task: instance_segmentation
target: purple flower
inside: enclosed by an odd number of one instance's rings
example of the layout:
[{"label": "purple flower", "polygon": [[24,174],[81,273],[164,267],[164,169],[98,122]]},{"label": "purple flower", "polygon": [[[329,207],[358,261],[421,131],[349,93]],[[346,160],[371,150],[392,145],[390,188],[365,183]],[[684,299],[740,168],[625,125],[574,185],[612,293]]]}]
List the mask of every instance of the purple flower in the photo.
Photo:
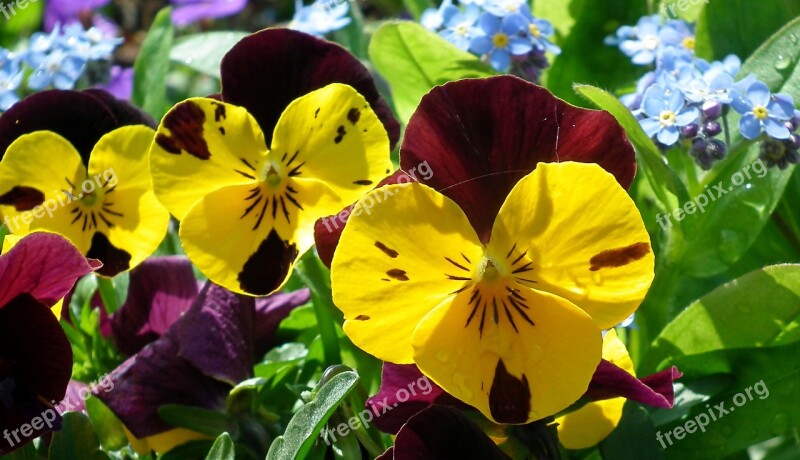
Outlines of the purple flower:
[{"label": "purple flower", "polygon": [[740,130],[743,136],[748,139],[755,139],[764,131],[772,138],[781,140],[788,139],[791,133],[784,123],[794,116],[794,104],[791,96],[784,94],[771,94],[767,85],[757,80],[755,83],[751,84],[744,95],[737,92],[734,96],[731,104],[736,111],[743,115],[740,121]]},{"label": "purple flower", "polygon": [[121,100],[125,100],[129,101],[131,99],[133,88],[134,69],[131,67],[124,68],[120,66],[112,66],[110,73],[110,79],[108,83],[96,86],[99,89],[105,90],[116,98]]},{"label": "purple flower", "polygon": [[243,10],[247,4],[247,0],[169,0],[174,8],[172,15],[173,23],[177,26],[182,27],[198,21],[206,19],[219,18],[237,14]]},{"label": "purple flower", "polygon": [[57,24],[67,25],[81,21],[81,16],[87,14],[91,14],[92,10],[103,7],[108,4],[112,0],[48,0],[45,4],[44,20],[45,30],[49,32],[53,30]]}]

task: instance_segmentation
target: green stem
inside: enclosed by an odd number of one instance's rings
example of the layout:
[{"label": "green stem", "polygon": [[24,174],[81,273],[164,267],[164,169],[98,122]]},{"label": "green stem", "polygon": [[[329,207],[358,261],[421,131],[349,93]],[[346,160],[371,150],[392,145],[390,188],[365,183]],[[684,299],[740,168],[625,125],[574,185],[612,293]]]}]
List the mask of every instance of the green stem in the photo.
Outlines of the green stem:
[{"label": "green stem", "polygon": [[112,279],[99,276],[96,277],[99,292],[103,303],[108,314],[111,314],[117,311],[120,306],[120,302]]},{"label": "green stem", "polygon": [[338,336],[335,325],[342,322],[342,315],[333,305],[331,288],[329,282],[329,275],[317,257],[306,257],[302,264],[298,264],[295,270],[298,275],[311,292],[314,310],[319,330],[322,340],[326,365],[332,365],[341,363],[341,356]]},{"label": "green stem", "polygon": [[664,262],[656,265],[656,273],[654,281],[642,305],[636,312],[636,324],[638,329],[634,339],[630,345],[632,356],[636,359],[637,370],[647,372],[637,367],[643,361],[653,341],[673,316],[675,294],[681,279],[680,271],[677,266]]}]

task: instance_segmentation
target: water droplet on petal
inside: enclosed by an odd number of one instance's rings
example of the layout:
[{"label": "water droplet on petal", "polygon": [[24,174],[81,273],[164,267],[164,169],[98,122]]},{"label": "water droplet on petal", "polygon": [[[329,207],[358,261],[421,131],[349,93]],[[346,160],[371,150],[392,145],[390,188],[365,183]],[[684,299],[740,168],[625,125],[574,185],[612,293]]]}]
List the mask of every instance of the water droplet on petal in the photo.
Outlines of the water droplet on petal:
[{"label": "water droplet on petal", "polygon": [[790,41],[794,44],[797,44],[798,42],[798,37],[794,34],[790,34],[789,39],[790,37]]},{"label": "water droplet on petal", "polygon": [[440,361],[441,362],[447,362],[449,359],[449,353],[443,350],[438,350],[435,355],[436,359]]}]

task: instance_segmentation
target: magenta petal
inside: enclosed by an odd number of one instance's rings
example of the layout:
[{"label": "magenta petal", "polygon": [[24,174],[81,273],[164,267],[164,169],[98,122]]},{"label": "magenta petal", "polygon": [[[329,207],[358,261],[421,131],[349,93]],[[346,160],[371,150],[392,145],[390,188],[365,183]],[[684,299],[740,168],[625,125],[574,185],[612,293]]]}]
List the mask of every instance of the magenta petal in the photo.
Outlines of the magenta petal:
[{"label": "magenta petal", "polygon": [[[345,208],[338,214],[321,218],[315,224],[315,242],[318,254],[323,264],[330,268],[335,250],[338,244],[341,234],[353,208],[354,204]],[[411,182],[416,180],[401,170],[397,170],[391,175],[383,179],[375,188],[379,188],[385,185]]]},{"label": "magenta petal", "polygon": [[173,0],[174,8],[172,12],[172,20],[175,25],[181,27],[202,20],[207,19],[220,18],[240,13],[247,6],[247,0],[209,0],[175,1]]},{"label": "magenta petal", "polygon": [[446,406],[435,405],[421,411],[412,417],[399,431],[390,457],[385,454],[378,458],[392,458],[396,460],[413,460],[426,459],[449,460],[475,459],[488,460],[506,460],[510,459],[488,436],[481,428],[457,410]]},{"label": "magenta petal", "polygon": [[0,277],[3,281],[0,285],[0,310],[19,294],[28,293],[49,308],[68,293],[78,278],[91,272],[96,268],[66,239],[59,235],[48,233],[35,233],[25,237],[7,253],[0,256]]},{"label": "magenta petal", "polygon": [[244,107],[255,117],[265,134],[267,145],[270,145],[274,127],[285,108],[295,99],[332,83],[343,83],[352,86],[367,100],[386,128],[393,149],[399,138],[400,128],[389,107],[380,95],[370,73],[360,61],[339,45],[294,30],[277,28],[263,30],[244,38],[227,53],[221,64],[222,94],[223,101]]},{"label": "magenta petal", "polygon": [[280,324],[295,308],[307,303],[310,299],[310,293],[309,289],[305,288],[289,293],[278,293],[262,298],[255,299],[255,305],[254,344],[256,358],[263,356],[270,348],[276,345],[274,336]]},{"label": "magenta petal", "polygon": [[127,300],[120,309],[111,316],[110,323],[113,338],[120,351],[129,356],[134,354],[149,343],[159,338],[192,304],[198,293],[198,287],[191,264],[185,257],[170,256],[150,258],[131,271]]},{"label": "magenta petal", "polygon": [[589,388],[584,396],[594,401],[608,399],[621,396],[645,404],[662,408],[672,408],[674,400],[673,381],[683,376],[675,366],[639,380],[614,364],[604,359],[599,365],[592,378]]},{"label": "magenta petal", "polygon": [[447,393],[420,372],[416,365],[399,365],[385,362],[382,369],[381,384],[379,392],[367,400],[366,407],[373,412],[375,426],[385,433],[396,434],[401,428],[413,415],[434,404],[447,405],[465,409],[470,407]]},{"label": "magenta petal", "polygon": [[[400,156],[402,170],[409,171],[426,162],[432,172],[429,179],[417,178],[422,182],[440,191],[458,203],[484,242],[488,241],[493,222],[504,200],[517,181],[532,171],[539,162],[575,161],[597,163],[615,176],[623,187],[629,187],[635,173],[634,152],[621,127],[611,115],[605,112],[578,108],[556,98],[545,89],[512,76],[499,76],[483,79],[469,79],[451,82],[433,89],[423,97],[406,130]],[[575,184],[576,190],[590,195],[592,184]]]},{"label": "magenta petal", "polygon": [[[181,357],[208,376],[233,385],[252,376],[254,357],[253,345],[255,314],[254,298],[233,293],[212,283],[208,282],[195,301],[195,305],[171,329],[179,345],[179,353]],[[202,306],[198,312],[197,305]]]}]

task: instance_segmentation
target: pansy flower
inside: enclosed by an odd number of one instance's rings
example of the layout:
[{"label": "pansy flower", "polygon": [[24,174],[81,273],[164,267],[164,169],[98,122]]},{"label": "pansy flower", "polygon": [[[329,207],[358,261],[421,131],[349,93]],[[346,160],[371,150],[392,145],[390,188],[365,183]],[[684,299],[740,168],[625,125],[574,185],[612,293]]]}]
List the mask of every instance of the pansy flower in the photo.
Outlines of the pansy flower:
[{"label": "pansy flower", "polygon": [[66,236],[82,253],[105,263],[98,273],[109,277],[136,266],[154,251],[166,233],[169,215],[156,199],[152,189],[147,157],[154,133],[151,119],[133,107],[99,90],[79,92],[53,90],[32,95],[0,116],[0,152],[4,152],[0,165],[0,210],[4,216],[4,222],[11,232],[21,235],[34,231],[48,231]]},{"label": "pansy flower", "polygon": [[[424,182],[384,186],[360,199],[342,234],[331,265],[334,302],[345,314],[344,331],[356,345],[385,362],[415,365],[443,389],[498,423],[525,423],[554,414],[576,401],[585,391],[601,357],[601,329],[611,327],[628,317],[640,304],[652,280],[654,263],[649,237],[635,205],[625,191],[633,173],[633,152],[618,124],[606,113],[577,109],[552,97],[547,91],[513,77],[497,77],[481,80],[464,80],[433,89],[423,100],[409,123],[400,159],[404,170],[425,160],[433,173]],[[378,203],[363,213],[366,203]]]},{"label": "pansy flower", "polygon": [[[74,246],[61,236],[43,233],[25,237],[12,249],[0,257],[0,361],[0,430],[4,436],[0,440],[0,455],[20,447],[33,439],[58,427],[61,417],[53,406],[64,397],[72,370],[72,353],[71,346],[50,308],[70,290],[78,278],[93,271],[100,264],[87,261]],[[37,416],[39,420],[32,426],[32,422]]]},{"label": "pansy flower", "polygon": [[228,53],[222,62],[222,99],[196,98],[179,103],[163,118],[151,151],[151,167],[157,197],[181,223],[180,238],[189,258],[212,281],[236,292],[263,296],[280,288],[296,260],[313,245],[313,225],[318,218],[336,212],[376,185],[392,168],[388,151],[398,135],[398,126],[374,86],[367,70],[341,47],[293,30],[266,30],[245,38]]}]

